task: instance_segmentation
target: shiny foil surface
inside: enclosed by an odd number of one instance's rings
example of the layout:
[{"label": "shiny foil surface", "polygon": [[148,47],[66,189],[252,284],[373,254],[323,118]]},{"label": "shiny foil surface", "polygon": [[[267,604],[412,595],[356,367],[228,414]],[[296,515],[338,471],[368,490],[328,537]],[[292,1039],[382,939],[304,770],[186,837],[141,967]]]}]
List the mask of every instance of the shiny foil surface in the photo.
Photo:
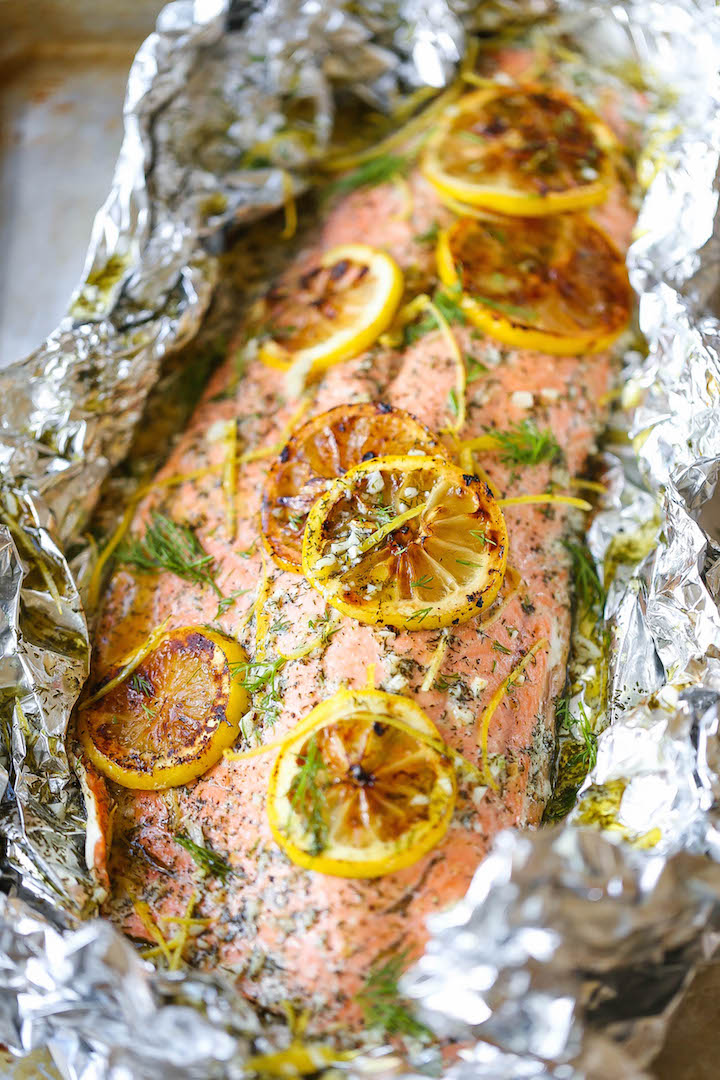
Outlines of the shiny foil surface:
[{"label": "shiny foil surface", "polygon": [[[111,193],[96,220],[83,278],[61,327],[31,356],[0,375],[0,645],[3,675],[0,827],[7,843],[6,896],[0,895],[0,1039],[18,1056],[48,1046],[60,1075],[77,1080],[240,1077],[252,1058],[289,1045],[289,1027],[258,1015],[222,978],[154,970],[112,926],[93,917],[97,896],[85,863],[86,823],[82,787],[63,743],[69,717],[89,668],[89,636],[75,572],[92,557],[82,536],[104,478],[123,457],[165,356],[195,336],[210,302],[228,227],[259,218],[305,188],[330,142],[338,91],[388,111],[408,90],[447,85],[473,31],[497,32],[526,22],[568,47],[591,87],[643,82],[647,113],[640,219],[628,260],[648,353],[629,349],[606,459],[608,491],[589,531],[589,548],[607,579],[606,630],[599,643],[578,638],[571,676],[574,715],[605,664],[608,694],[596,719],[597,757],[568,819],[533,832],[502,832],[462,902],[433,918],[427,952],[403,980],[403,990],[437,1034],[463,1040],[459,1060],[444,1071],[448,1079],[641,1077],[664,1034],[666,1020],[698,961],[712,950],[720,923],[720,742],[720,519],[714,492],[720,476],[720,358],[716,173],[720,154],[720,17],[710,0],[603,4],[537,0],[471,4],[468,0],[357,4],[272,0],[263,7],[212,0],[177,0],[166,7],[131,69],[125,111],[125,136]],[[417,1047],[405,1061],[385,1047],[334,1067],[356,1075],[410,1076],[443,1071],[434,1051]],[[326,1064],[323,1046],[310,1044],[308,1069]],[[304,124],[292,123],[300,99]]]}]

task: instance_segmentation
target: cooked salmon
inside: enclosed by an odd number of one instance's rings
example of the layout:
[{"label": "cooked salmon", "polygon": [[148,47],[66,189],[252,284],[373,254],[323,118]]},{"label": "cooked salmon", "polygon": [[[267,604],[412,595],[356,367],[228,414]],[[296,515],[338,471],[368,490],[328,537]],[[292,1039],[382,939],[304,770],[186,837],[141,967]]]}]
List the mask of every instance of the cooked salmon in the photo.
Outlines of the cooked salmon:
[{"label": "cooked salmon", "polygon": [[[420,704],[450,746],[478,763],[478,717],[504,679],[539,640],[547,640],[492,716],[488,748],[496,789],[475,779],[461,781],[454,816],[445,837],[413,866],[369,880],[326,876],[297,866],[277,847],[267,822],[265,800],[274,754],[219,763],[192,784],[165,791],[133,791],[108,783],[115,810],[105,913],[136,939],[153,942],[134,905],[144,900],[159,926],[166,917],[182,916],[196,892],[195,925],[183,957],[196,968],[231,972],[249,999],[274,1010],[293,1000],[310,1009],[314,1028],[360,1023],[356,997],[372,967],[391,955],[417,956],[426,941],[426,918],[461,897],[498,829],[538,825],[549,793],[554,749],[554,702],[563,689],[570,636],[572,584],[565,539],[582,529],[581,513],[564,504],[507,506],[509,561],[522,579],[520,588],[495,622],[482,631],[475,619],[451,628],[447,651],[432,689],[421,689],[442,632],[395,630],[342,617],[324,646],[279,668],[270,717],[266,699],[245,719],[268,741],[289,732],[317,703],[341,687],[364,688],[372,671],[376,688],[410,697]],[[234,527],[228,528],[227,495],[220,472],[191,475],[223,458],[226,423],[236,421],[240,448],[249,449],[275,445],[297,408],[283,373],[253,359],[242,328],[225,364],[215,373],[188,427],[157,479],[186,476],[176,487],[157,487],[139,504],[130,532],[141,536],[153,508],[191,526],[216,567],[215,580],[227,604],[207,585],[119,564],[107,588],[95,641],[94,668],[97,678],[167,618],[171,627],[209,623],[241,641],[251,660],[255,654],[254,605],[266,562],[269,629],[265,655],[289,654],[317,636],[317,623],[328,615],[323,600],[301,575],[279,570],[263,552],[258,523],[263,483],[273,457],[247,462],[237,473]],[[491,451],[476,459],[501,496],[567,490],[570,477],[582,476],[602,425],[614,370],[613,353],[555,356],[503,346],[459,323],[452,330],[472,369],[463,439],[528,420],[552,433],[561,451],[556,461],[514,466]],[[403,185],[391,182],[353,192],[333,204],[312,242],[282,279],[288,283],[333,245],[361,242],[391,253],[416,292],[436,287],[433,230],[454,218],[417,171]],[[377,344],[361,355],[332,367],[314,384],[307,419],[341,404],[371,401],[404,408],[435,432],[452,423],[451,396],[457,370],[442,333],[433,330],[398,348]],[[624,251],[635,215],[619,183],[594,216]],[[202,877],[194,859],[176,839],[180,834],[213,851],[231,868],[228,875]]]}]

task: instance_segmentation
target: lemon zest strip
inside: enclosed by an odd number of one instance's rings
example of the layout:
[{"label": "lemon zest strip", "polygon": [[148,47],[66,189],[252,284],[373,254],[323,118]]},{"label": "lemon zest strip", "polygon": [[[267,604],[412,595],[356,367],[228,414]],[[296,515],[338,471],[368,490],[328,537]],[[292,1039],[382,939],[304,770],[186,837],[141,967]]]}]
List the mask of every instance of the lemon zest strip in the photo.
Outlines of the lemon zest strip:
[{"label": "lemon zest strip", "polygon": [[[178,486],[186,482],[226,469],[229,463],[225,461],[152,481],[142,486],[133,494],[121,520],[98,556],[88,584],[88,607],[91,611],[97,606],[102,575],[107,562],[121,542],[130,526],[139,502],[149,493],[159,488]],[[311,404],[310,398],[306,398],[294,412],[282,430],[277,440],[271,444],[246,451],[236,457],[234,465],[238,466],[279,453],[297,424]]]},{"label": "lemon zest strip", "polygon": [[467,71],[462,74],[463,81],[479,88],[484,89],[488,89],[496,87],[498,85],[496,81],[488,78],[484,78],[471,71]]},{"label": "lemon zest strip", "polygon": [[157,947],[164,957],[169,967],[172,960],[172,955],[170,949],[171,943],[166,940],[153,918],[148,904],[144,901],[133,901],[133,907],[142,924],[148,933],[157,944]]},{"label": "lemon zest strip", "polygon": [[[505,580],[509,587],[503,598],[495,603],[486,614],[485,618],[480,617],[478,621],[483,631],[496,622],[518,592],[522,579],[519,573],[512,567],[506,566]],[[424,692],[431,690],[445,657],[449,642],[449,630],[445,629],[439,642],[420,688]]]},{"label": "lemon zest strip", "polygon": [[502,444],[494,435],[486,434],[462,441],[461,446],[462,450],[479,451],[490,451],[501,448]]},{"label": "lemon zest strip", "polygon": [[195,890],[190,898],[186,911],[185,918],[181,924],[181,928],[176,940],[177,940],[169,965],[169,970],[177,970],[183,958],[183,953],[188,940],[189,928],[189,922],[191,919],[192,913],[199,899],[199,893]]},{"label": "lemon zest strip", "polygon": [[79,705],[79,711],[83,711],[101,699],[117,686],[126,680],[136,669],[154,648],[163,634],[172,616],[168,616],[164,621],[151,631],[144,643],[122,660],[119,672],[94,694]]},{"label": "lemon zest strip", "polygon": [[229,541],[234,541],[236,532],[236,511],[235,507],[237,490],[237,420],[233,419],[228,424],[225,439],[225,459],[223,465],[223,488],[226,504],[226,527]]},{"label": "lemon zest strip", "polygon": [[[261,746],[239,752],[228,750],[224,751],[224,758],[232,761],[248,759],[277,750],[285,748],[306,736],[308,737],[334,722],[332,719],[307,724],[307,718],[302,720],[286,735]],[[443,756],[452,758],[460,762],[463,767],[478,775],[484,776],[484,772],[471,762],[460,752],[451,747],[439,736],[431,736],[394,717],[382,716],[382,723],[414,738]]]},{"label": "lemon zest strip", "polygon": [[388,535],[410,520],[421,515],[426,508],[427,504],[423,502],[414,507],[410,508],[397,516],[390,521],[382,525],[363,541],[358,547],[360,554],[364,554],[383,540]]},{"label": "lemon zest strip", "polygon": [[399,213],[392,216],[396,220],[407,221],[412,218],[414,211],[414,198],[412,190],[407,180],[401,176],[394,176],[392,182],[398,193],[403,200],[403,206]]},{"label": "lemon zest strip", "polygon": [[522,579],[518,571],[509,566],[506,566],[505,579],[509,586],[508,590],[501,600],[493,605],[486,614],[485,618],[480,617],[479,622],[480,628],[484,631],[496,622],[508,606],[518,592]]},{"label": "lemon zest strip", "polygon": [[270,587],[268,583],[267,561],[264,551],[261,552],[262,572],[255,601],[252,610],[255,617],[255,662],[265,660],[266,642],[269,626],[269,618],[265,608],[270,592]]},{"label": "lemon zest strip", "polygon": [[294,236],[297,228],[297,210],[294,196],[294,192],[292,176],[287,170],[283,170],[284,207],[285,223],[281,235],[283,239],[289,239]]},{"label": "lemon zest strip", "polygon": [[585,500],[577,497],[547,493],[536,495],[524,495],[497,499],[499,506],[532,504],[559,503],[577,508],[584,511],[590,511],[593,509],[592,505]]},{"label": "lemon zest strip", "polygon": [[496,792],[500,787],[489,769],[488,740],[490,722],[497,708],[505,696],[508,690],[517,680],[531,660],[540,649],[548,645],[547,639],[541,638],[525,655],[522,659],[497,688],[480,718],[480,728],[478,740],[481,750],[486,781]]},{"label": "lemon zest strip", "polygon": [[[160,955],[164,955],[164,951],[160,946],[156,945],[141,949],[141,955],[143,959],[153,959]],[[172,950],[177,946],[178,940],[178,936],[176,935],[167,942],[167,948]]]},{"label": "lemon zest strip", "polygon": [[473,474],[475,466],[471,448],[466,447],[461,447],[458,457],[460,466],[465,474]]},{"label": "lemon zest strip", "polygon": [[424,308],[432,314],[455,362],[456,370],[456,414],[454,422],[444,430],[454,433],[459,432],[465,424],[466,418],[466,372],[464,360],[456,338],[447,320],[438,307],[427,295],[423,294],[419,299],[422,299]]},{"label": "lemon zest strip", "polygon": [[265,1054],[250,1056],[244,1064],[245,1071],[273,1077],[287,1077],[302,1076],[326,1070],[332,1063],[350,1061],[358,1056],[359,1051],[337,1051],[325,1045],[309,1045],[298,1039],[294,1039],[286,1049]]},{"label": "lemon zest strip", "polygon": [[581,478],[571,478],[569,482],[571,486],[596,492],[600,494],[606,494],[608,490],[607,486],[599,482]]},{"label": "lemon zest strip", "polygon": [[432,659],[420,688],[424,692],[430,691],[432,687],[445,658],[449,642],[449,630],[445,629],[442,633],[441,638],[434,652]]},{"label": "lemon zest strip", "polygon": [[94,610],[98,603],[100,586],[104,569],[108,561],[124,537],[129,527],[137,507],[138,497],[136,496],[129,504],[119,523],[99,555],[91,575],[88,586],[88,606],[90,610]]},{"label": "lemon zest strip", "polygon": [[418,135],[437,117],[459,96],[462,88],[459,81],[437,97],[435,101],[422,112],[396,131],[378,142],[373,147],[361,152],[346,154],[341,153],[325,161],[322,166],[326,171],[337,172],[351,170],[389,152]]},{"label": "lemon zest strip", "polygon": [[197,918],[185,916],[160,915],[157,921],[191,926],[197,926],[206,927],[212,924],[213,920],[209,918]]},{"label": "lemon zest strip", "polygon": [[341,620],[341,616],[339,612],[334,612],[334,617],[325,629],[323,633],[314,638],[308,643],[289,654],[278,654],[281,660],[285,663],[303,659],[312,653],[315,649],[320,647],[328,641],[333,630]]}]

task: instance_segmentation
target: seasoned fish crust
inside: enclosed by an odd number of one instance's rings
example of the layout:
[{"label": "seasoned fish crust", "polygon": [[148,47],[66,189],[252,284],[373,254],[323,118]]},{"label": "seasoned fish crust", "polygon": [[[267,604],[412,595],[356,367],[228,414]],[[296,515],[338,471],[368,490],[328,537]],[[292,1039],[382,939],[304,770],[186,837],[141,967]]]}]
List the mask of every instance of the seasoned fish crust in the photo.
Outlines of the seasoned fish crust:
[{"label": "seasoned fish crust", "polygon": [[[564,684],[570,629],[571,582],[564,538],[582,525],[578,512],[561,505],[506,507],[511,563],[521,576],[522,586],[495,623],[482,633],[475,620],[452,628],[440,678],[429,692],[420,688],[441,636],[439,631],[396,631],[343,618],[325,647],[283,667],[278,675],[279,713],[267,741],[286,733],[318,703],[341,687],[364,687],[372,664],[378,688],[417,700],[449,744],[477,763],[477,719],[499,685],[537,641],[548,640],[492,717],[488,747],[500,790],[461,783],[454,818],[444,839],[416,864],[385,877],[353,881],[307,871],[290,862],[273,840],[266,818],[265,797],[274,754],[241,761],[222,761],[193,784],[164,792],[130,791],[108,784],[116,807],[109,869],[111,890],[104,912],[137,939],[149,938],[132,902],[147,900],[155,918],[183,914],[195,889],[201,893],[194,914],[205,920],[185,954],[193,966],[232,972],[249,998],[271,1008],[293,1000],[312,1010],[311,1026],[356,1025],[361,1017],[354,998],[376,960],[403,949],[414,957],[426,941],[426,917],[461,897],[498,829],[538,824],[547,798],[554,743],[554,703]],[[169,616],[171,628],[208,622],[237,637],[253,658],[254,622],[249,616],[264,568],[258,521],[262,488],[272,458],[244,464],[237,477],[236,536],[227,536],[225,495],[218,471],[150,492],[138,508],[131,531],[142,534],[151,507],[191,525],[218,568],[216,578],[223,595],[238,595],[220,615],[214,591],[164,572],[149,575],[120,565],[108,586],[96,638],[95,671],[100,674]],[[465,439],[528,419],[552,431],[563,453],[560,464],[503,465],[496,453],[479,454],[477,460],[502,495],[539,493],[582,473],[604,419],[603,400],[611,386],[612,355],[561,357],[503,347],[463,326],[452,327],[462,351],[483,367],[467,388]],[[354,192],[334,206],[288,276],[334,245],[355,242],[377,246],[393,255],[417,293],[436,285],[433,244],[422,236],[453,217],[419,173],[411,174],[406,188],[392,183]],[[447,402],[457,374],[442,333],[431,331],[403,349],[376,347],[329,370],[314,387],[308,418],[342,403],[381,401],[408,410],[435,432],[452,422]],[[223,459],[222,423],[236,419],[242,449],[275,443],[295,410],[283,374],[251,359],[236,386],[236,358],[244,339],[241,331],[158,479],[187,474]],[[281,571],[268,559],[269,655],[291,652],[318,635],[311,623],[326,614],[322,599],[301,576]],[[619,185],[593,214],[623,251],[627,245],[634,216]],[[212,849],[233,868],[226,880],[199,879],[198,866],[174,838],[181,832]]]}]

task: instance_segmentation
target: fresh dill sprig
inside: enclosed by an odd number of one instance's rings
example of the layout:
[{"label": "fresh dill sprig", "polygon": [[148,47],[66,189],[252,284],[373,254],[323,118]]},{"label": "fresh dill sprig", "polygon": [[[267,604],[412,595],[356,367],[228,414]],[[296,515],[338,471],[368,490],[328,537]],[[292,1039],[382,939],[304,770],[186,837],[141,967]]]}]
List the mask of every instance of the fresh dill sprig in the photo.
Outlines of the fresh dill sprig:
[{"label": "fresh dill sprig", "polygon": [[145,696],[152,697],[154,694],[154,688],[152,683],[146,676],[141,673],[136,671],[132,675],[129,681],[130,688]]},{"label": "fresh dill sprig", "polygon": [[566,696],[561,696],[556,699],[555,708],[555,714],[557,723],[563,728],[568,729],[572,726],[573,721],[569,709],[569,700]]},{"label": "fresh dill sprig", "polygon": [[526,419],[504,431],[488,428],[488,433],[498,442],[500,450],[499,458],[502,463],[510,465],[534,465],[546,461],[556,460],[561,454],[560,447],[551,430],[540,431],[534,421]]},{"label": "fresh dill sprig", "polygon": [[221,598],[218,604],[216,618],[218,618],[225,614],[238,598],[251,590],[247,589],[238,589],[226,596]]},{"label": "fresh dill sprig", "polygon": [[290,786],[289,796],[292,807],[305,821],[312,837],[310,855],[317,856],[327,847],[328,829],[326,818],[326,806],[325,791],[321,778],[325,770],[325,764],[314,734],[308,742],[301,765]]},{"label": "fresh dill sprig", "polygon": [[466,384],[469,385],[489,372],[489,367],[483,362],[469,353],[465,353],[466,379]]},{"label": "fresh dill sprig", "polygon": [[389,523],[396,515],[395,507],[379,502],[372,507],[376,519],[377,525],[381,525]]},{"label": "fresh dill sprig", "polygon": [[227,862],[211,850],[195,843],[185,834],[179,833],[174,836],[177,843],[187,851],[199,867],[206,873],[223,880],[233,871]]},{"label": "fresh dill sprig", "polygon": [[325,644],[340,628],[340,623],[336,619],[336,613],[333,609],[328,608],[324,614],[308,620],[308,625],[310,629],[319,631],[321,640]]},{"label": "fresh dill sprig", "polygon": [[403,176],[408,172],[411,160],[408,156],[389,153],[378,156],[364,163],[352,172],[334,182],[331,186],[331,192],[345,194],[361,188],[373,186],[389,181],[397,176]]},{"label": "fresh dill sprig", "polygon": [[280,670],[286,661],[284,657],[279,657],[272,661],[268,660],[240,662],[230,664],[233,678],[238,678],[242,686],[250,693],[255,693],[268,688],[274,694],[278,693],[276,680]]},{"label": "fresh dill sprig", "polygon": [[499,641],[495,640],[492,644],[492,648],[496,651],[500,652],[507,655],[511,654],[512,650],[503,645]]},{"label": "fresh dill sprig", "polygon": [[153,511],[151,523],[147,526],[145,534],[141,539],[132,539],[121,548],[118,554],[119,560],[145,570],[166,570],[185,580],[210,586],[218,595],[222,595],[212,575],[213,557],[206,553],[190,526],[178,523],[158,511]]},{"label": "fresh dill sprig", "polygon": [[[467,317],[459,302],[462,296],[462,291],[460,287],[450,287],[446,290],[437,290],[433,297],[433,302],[440,313],[448,323],[463,325],[467,323]],[[404,330],[404,344],[411,344],[428,333],[439,328],[438,321],[432,310],[426,310],[422,318],[407,325]]]},{"label": "fresh dill sprig", "polygon": [[564,540],[563,545],[572,557],[576,601],[583,612],[592,611],[601,612],[605,602],[605,592],[593,560],[587,548],[583,545]]},{"label": "fresh dill sprig", "polygon": [[410,582],[410,587],[425,589],[430,588],[434,580],[433,574],[426,574],[421,577]]},{"label": "fresh dill sprig", "polygon": [[462,297],[462,288],[458,285],[449,287],[445,290],[439,290],[434,294],[433,302],[448,323],[453,323],[465,325],[467,321],[466,313],[460,305]]},{"label": "fresh dill sprig", "polygon": [[438,222],[433,222],[431,226],[424,232],[413,237],[415,243],[422,244],[436,245],[440,229]]},{"label": "fresh dill sprig", "polygon": [[285,658],[281,656],[273,660],[231,663],[230,667],[231,673],[253,697],[253,706],[263,717],[264,723],[271,728],[278,718],[282,704],[278,680],[279,673],[286,662]]},{"label": "fresh dill sprig", "polygon": [[531,321],[537,317],[537,312],[530,308],[499,301],[489,297],[483,296],[476,296],[473,298],[483,305],[507,315],[517,318],[524,321]]},{"label": "fresh dill sprig", "polygon": [[417,620],[421,622],[432,612],[433,608],[432,607],[428,607],[423,609],[420,609],[412,615],[407,618],[408,622],[412,621]]},{"label": "fresh dill sprig", "polygon": [[355,996],[362,1009],[367,1027],[379,1029],[388,1035],[405,1035],[417,1038],[432,1037],[432,1032],[423,1024],[412,1016],[399,992],[398,982],[407,962],[407,949],[381,964],[373,967],[368,975],[363,989]]},{"label": "fresh dill sprig", "polygon": [[580,701],[579,706],[580,716],[576,718],[570,717],[570,726],[577,725],[580,737],[580,748],[571,760],[570,764],[581,764],[588,771],[594,767],[597,761],[597,736],[592,727],[592,723],[585,710],[584,705]]},{"label": "fresh dill sprig", "polygon": [[483,526],[482,528],[469,531],[469,534],[479,541],[483,548],[489,544],[493,546],[498,546],[498,542],[487,536],[487,526]]}]

